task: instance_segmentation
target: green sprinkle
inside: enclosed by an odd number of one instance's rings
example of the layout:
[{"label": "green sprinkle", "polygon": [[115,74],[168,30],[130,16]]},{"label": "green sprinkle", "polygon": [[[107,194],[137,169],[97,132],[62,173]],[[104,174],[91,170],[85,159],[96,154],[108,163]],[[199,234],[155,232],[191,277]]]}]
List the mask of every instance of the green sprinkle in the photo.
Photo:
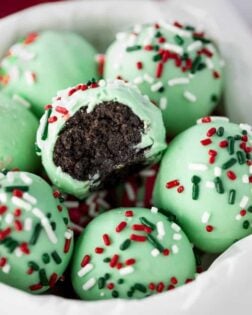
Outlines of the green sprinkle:
[{"label": "green sprinkle", "polygon": [[162,55],[161,54],[157,54],[153,56],[153,61],[156,61],[154,62],[161,60],[162,59]]},{"label": "green sprinkle", "polygon": [[162,36],[162,34],[159,30],[155,35],[156,39],[157,38]]},{"label": "green sprinkle", "polygon": [[198,67],[201,62],[202,57],[201,56],[197,56],[194,60],[192,66],[191,72],[194,73],[197,71]]},{"label": "green sprinkle", "polygon": [[234,154],[234,147],[235,141],[233,137],[228,137],[228,148],[227,148],[230,155]]},{"label": "green sprinkle", "polygon": [[200,183],[201,179],[199,176],[194,175],[191,179],[191,182],[195,184],[196,184]]},{"label": "green sprinkle", "polygon": [[44,125],[44,130],[43,130],[41,139],[44,140],[46,140],[48,135],[48,124],[49,126],[48,120],[52,112],[52,108],[49,108],[47,111],[46,118],[45,127]]},{"label": "green sprinkle", "polygon": [[194,200],[198,200],[199,196],[199,185],[197,184],[193,184],[192,191],[192,199]]},{"label": "green sprinkle", "polygon": [[106,280],[110,279],[111,275],[109,273],[105,273],[104,277]]},{"label": "green sprinkle", "polygon": [[136,46],[131,46],[126,48],[126,51],[128,52],[137,51],[135,50],[140,50],[141,48],[141,46],[139,45],[134,45]]},{"label": "green sprinkle", "polygon": [[53,251],[51,255],[56,264],[60,264],[62,261],[62,260],[58,253],[56,252],[58,251]]},{"label": "green sprinkle", "polygon": [[243,223],[243,227],[244,229],[248,229],[250,225],[250,222],[247,220],[246,219]]},{"label": "green sprinkle", "polygon": [[66,225],[67,225],[69,221],[68,218],[64,217],[63,220]]},{"label": "green sprinkle", "polygon": [[189,54],[185,52],[185,54],[184,52],[181,58],[183,60],[185,60],[189,58]]},{"label": "green sprinkle", "polygon": [[158,90],[159,93],[163,93],[164,91],[164,87],[160,87]]},{"label": "green sprinkle", "polygon": [[112,292],[112,297],[114,298],[118,298],[119,296],[119,295],[118,291],[114,290]]},{"label": "green sprinkle", "polygon": [[160,46],[158,45],[154,45],[153,47],[155,51],[158,51],[160,48]]},{"label": "green sprinkle", "polygon": [[38,271],[39,269],[39,265],[33,261],[29,261],[28,264],[29,268],[30,268],[35,271]]},{"label": "green sprinkle", "polygon": [[27,186],[23,186],[19,185],[21,186],[7,186],[4,188],[6,192],[11,192],[16,189],[19,190],[26,192],[29,191],[29,187]]},{"label": "green sprinkle", "polygon": [[56,229],[56,223],[54,222],[52,222],[50,223],[53,231],[57,230]]},{"label": "green sprinkle", "polygon": [[177,35],[176,34],[174,38],[176,42],[178,45],[183,45],[184,44],[184,40],[181,36]]},{"label": "green sprinkle", "polygon": [[119,284],[123,284],[124,283],[124,279],[120,278],[121,279],[118,279],[117,283]]},{"label": "green sprinkle", "polygon": [[40,284],[44,286],[47,286],[49,283],[47,278],[45,269],[41,269],[40,268],[39,273]]},{"label": "green sprinkle", "polygon": [[252,206],[249,206],[247,210],[248,212],[252,213]]},{"label": "green sprinkle", "polygon": [[170,211],[159,208],[158,211],[160,213],[167,217],[168,221],[172,222],[176,222],[177,220],[176,214],[175,216],[173,213],[170,212]]},{"label": "green sprinkle", "polygon": [[34,229],[29,243],[32,245],[35,245],[37,242],[40,234],[42,230],[42,227],[40,223],[38,223],[36,224]]},{"label": "green sprinkle", "polygon": [[251,157],[250,153],[246,153],[246,157],[249,161],[251,158]]},{"label": "green sprinkle", "polygon": [[50,257],[48,253],[44,253],[42,256],[42,261],[46,264],[48,264],[50,261]]},{"label": "green sprinkle", "polygon": [[191,26],[192,25],[189,25],[185,26],[185,28],[186,30],[194,32],[195,31],[195,27]]},{"label": "green sprinkle", "polygon": [[136,283],[134,286],[135,290],[137,290],[143,293],[146,293],[147,291],[146,287],[142,284],[140,283]]},{"label": "green sprinkle", "polygon": [[131,240],[130,239],[126,239],[120,246],[120,250],[123,250],[121,251],[128,249],[131,244]]},{"label": "green sprinkle", "polygon": [[234,204],[235,203],[236,191],[234,189],[230,189],[232,190],[229,190],[228,199],[228,203],[230,204]]},{"label": "green sprinkle", "polygon": [[5,247],[7,247],[9,253],[11,253],[17,248],[19,244],[16,240],[11,237],[6,237],[5,239],[0,242],[0,244],[4,244]]},{"label": "green sprinkle", "polygon": [[103,262],[107,263],[110,262],[111,259],[108,257],[107,257],[103,259]]},{"label": "green sprinkle", "polygon": [[99,289],[103,289],[105,285],[106,281],[105,278],[101,277],[98,279],[98,287]]},{"label": "green sprinkle", "polygon": [[227,169],[231,167],[235,164],[236,164],[237,160],[234,158],[232,158],[226,162],[222,165],[222,169],[226,170]]},{"label": "green sprinkle", "polygon": [[200,36],[193,36],[193,39],[198,40],[205,44],[207,44],[211,43],[211,40],[204,38]]},{"label": "green sprinkle", "polygon": [[217,130],[216,134],[220,137],[223,136],[224,132],[224,127],[219,127]]},{"label": "green sprinkle", "polygon": [[241,136],[239,135],[235,135],[234,138],[236,140],[241,140]]},{"label": "green sprinkle", "polygon": [[52,215],[52,214],[48,212],[49,213],[46,213],[47,218],[49,218],[50,219]]},{"label": "green sprinkle", "polygon": [[154,236],[150,234],[148,234],[147,237],[148,241],[156,248],[161,252],[163,252],[164,248]]},{"label": "green sprinkle", "polygon": [[242,134],[245,135],[247,135],[248,131],[247,133],[247,130],[242,130]]},{"label": "green sprinkle", "polygon": [[130,299],[133,295],[135,293],[131,290],[127,292],[127,295]]},{"label": "green sprinkle", "polygon": [[156,228],[155,224],[151,222],[147,219],[144,217],[140,217],[139,219],[141,223],[149,227],[153,230],[157,229]]},{"label": "green sprinkle", "polygon": [[222,181],[220,177],[216,177],[214,180],[216,191],[221,194],[224,193],[224,189]]},{"label": "green sprinkle", "polygon": [[218,99],[217,95],[213,94],[212,96],[211,94],[211,101],[215,103],[219,100]]},{"label": "green sprinkle", "polygon": [[241,165],[245,163],[246,161],[246,156],[244,152],[242,151],[237,151],[236,153],[239,165],[240,164]]},{"label": "green sprinkle", "polygon": [[200,71],[206,68],[206,64],[204,63],[199,63],[197,69],[197,71]]}]

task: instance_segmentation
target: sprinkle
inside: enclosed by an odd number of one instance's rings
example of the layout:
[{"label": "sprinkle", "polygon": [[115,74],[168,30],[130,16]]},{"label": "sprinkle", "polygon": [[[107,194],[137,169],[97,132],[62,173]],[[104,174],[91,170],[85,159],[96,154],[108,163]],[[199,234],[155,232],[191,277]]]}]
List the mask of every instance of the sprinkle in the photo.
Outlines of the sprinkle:
[{"label": "sprinkle", "polygon": [[226,140],[222,140],[224,141],[219,142],[219,147],[224,148],[228,147],[228,141]]},{"label": "sprinkle", "polygon": [[157,238],[160,240],[162,240],[166,233],[165,232],[164,225],[162,221],[158,221],[157,224],[157,231],[158,233]]},{"label": "sprinkle", "polygon": [[193,184],[192,193],[192,199],[194,200],[198,200],[199,196],[199,185],[197,184]]},{"label": "sprinkle", "polygon": [[227,169],[231,167],[235,164],[236,164],[237,160],[234,158],[232,158],[226,162],[222,165],[222,169]]},{"label": "sprinkle", "polygon": [[81,267],[85,267],[88,263],[89,265],[89,263],[91,259],[90,255],[85,255],[82,260],[81,263]]},{"label": "sprinkle", "polygon": [[200,141],[203,146],[206,146],[211,144],[212,142],[212,140],[208,138],[207,138],[205,139],[204,139]]},{"label": "sprinkle", "polygon": [[79,270],[77,274],[78,274],[78,277],[82,277],[89,273],[94,267],[93,264],[87,263],[89,264],[87,264],[82,268]]},{"label": "sprinkle", "polygon": [[128,198],[129,196],[129,200],[134,201],[136,197],[134,191],[132,187],[129,183],[127,183],[125,184],[125,188]]},{"label": "sprinkle", "polygon": [[151,254],[153,257],[157,257],[160,253],[160,252],[157,248],[153,248],[155,249],[152,249]]},{"label": "sprinkle", "polygon": [[154,82],[154,78],[152,78],[149,74],[145,73],[143,76],[144,81],[149,82],[147,83],[152,84]]},{"label": "sprinkle", "polygon": [[215,186],[214,182],[210,181],[206,181],[206,187],[210,189],[213,189]]},{"label": "sprinkle", "polygon": [[160,81],[156,82],[155,84],[151,85],[151,90],[152,92],[156,92],[162,88],[163,87],[163,83]]},{"label": "sprinkle", "polygon": [[201,218],[201,222],[205,224],[208,223],[210,217],[210,213],[208,212],[204,212]]},{"label": "sprinkle", "polygon": [[130,238],[132,241],[142,242],[146,241],[146,236],[139,235],[133,234],[132,235],[131,233]]},{"label": "sprinkle", "polygon": [[126,51],[128,52],[137,51],[135,50],[140,50],[141,48],[141,46],[140,45],[136,45],[134,46],[130,46],[126,48]]},{"label": "sprinkle", "polygon": [[161,110],[165,110],[167,107],[167,102],[168,104],[167,99],[166,97],[161,97],[160,99],[159,106]]},{"label": "sprinkle", "polygon": [[227,171],[227,177],[231,180],[235,180],[237,178],[236,174],[232,171],[228,170],[230,171]]},{"label": "sprinkle", "polygon": [[235,218],[237,221],[241,220],[241,215],[239,214],[237,214]]},{"label": "sprinkle", "polygon": [[179,251],[179,249],[177,245],[172,245],[172,252],[173,254],[177,254]]},{"label": "sprinkle", "polygon": [[156,72],[155,74],[156,78],[160,78],[162,75],[164,64],[161,62],[160,61],[157,65]]},{"label": "sprinkle", "polygon": [[100,247],[96,247],[95,249],[95,253],[100,254],[102,254],[104,251],[104,249]]},{"label": "sprinkle", "polygon": [[57,252],[58,251],[53,251],[51,254],[52,257],[56,264],[60,264],[62,261],[62,260]]},{"label": "sprinkle", "polygon": [[228,199],[228,203],[230,204],[234,204],[235,203],[236,191],[233,189],[232,188],[229,192]]},{"label": "sprinkle", "polygon": [[25,75],[26,82],[30,85],[33,85],[35,83],[36,79],[36,74],[30,71],[25,71],[24,75]]},{"label": "sprinkle", "polygon": [[207,225],[205,229],[206,229],[207,232],[212,232],[214,228],[212,227],[214,226],[208,225]]},{"label": "sprinkle", "polygon": [[158,208],[156,207],[151,207],[151,213],[155,214],[158,213]]},{"label": "sprinkle", "polygon": [[132,210],[128,210],[126,211],[125,212],[125,216],[128,217],[133,217],[134,214]]},{"label": "sprinkle", "polygon": [[216,132],[216,128],[213,127],[211,128],[207,131],[207,137],[212,137]]},{"label": "sprinkle", "polygon": [[249,198],[247,196],[243,196],[239,205],[241,208],[246,208],[247,204],[248,204]]},{"label": "sprinkle", "polygon": [[115,267],[119,259],[119,255],[115,254],[111,259],[110,262],[110,266],[111,268]]},{"label": "sprinkle", "polygon": [[139,76],[135,78],[134,77],[133,83],[137,85],[143,83],[143,78]]},{"label": "sprinkle", "polygon": [[14,205],[27,211],[30,211],[32,208],[32,206],[26,202],[19,198],[15,196],[14,195],[11,199],[11,200]]},{"label": "sprinkle", "polygon": [[103,237],[104,244],[107,246],[111,245],[111,243],[110,238],[108,234],[103,234],[102,239]]},{"label": "sprinkle", "polygon": [[[35,226],[34,230],[29,243],[32,245],[35,245],[36,244],[42,229],[42,227],[40,223],[37,223]],[[27,222],[28,217],[25,222],[25,230],[29,230],[27,229],[27,225],[29,225],[28,228],[31,229],[32,222],[31,220]]]},{"label": "sprinkle", "polygon": [[138,61],[136,64],[137,69],[141,70],[143,67],[143,65],[141,61]]},{"label": "sprinkle", "polygon": [[181,234],[177,233],[174,233],[173,236],[173,240],[181,240],[182,238]]},{"label": "sprinkle", "polygon": [[199,49],[202,47],[202,42],[198,40],[196,41],[195,41],[188,46],[187,48],[187,52],[191,52]]},{"label": "sprinkle", "polygon": [[14,94],[12,98],[12,99],[20,104],[26,108],[30,109],[31,108],[31,104],[25,99],[19,95],[18,94]]},{"label": "sprinkle", "polygon": [[181,230],[180,226],[173,222],[171,225],[171,227],[175,232],[179,233]]},{"label": "sprinkle", "polygon": [[69,113],[67,109],[64,107],[60,106],[56,106],[55,110],[57,110],[55,111],[64,115],[67,115]]},{"label": "sprinkle", "polygon": [[125,263],[127,266],[135,264],[136,260],[132,258],[128,259],[125,261]]},{"label": "sprinkle", "polygon": [[89,290],[96,284],[96,279],[94,278],[89,279],[85,284],[84,282],[84,285],[82,287],[84,291],[88,291]]},{"label": "sprinkle", "polygon": [[156,228],[154,223],[150,222],[149,220],[144,217],[140,217],[139,219],[141,223],[147,226],[153,230],[155,230],[155,228]]},{"label": "sprinkle", "polygon": [[134,272],[134,268],[131,266],[126,266],[128,267],[121,268],[119,271],[120,275],[124,276],[130,274]]},{"label": "sprinkle", "polygon": [[190,102],[195,102],[197,101],[197,97],[192,93],[190,91],[186,90],[183,95],[184,95],[185,99],[186,99]]},{"label": "sprinkle", "polygon": [[123,221],[121,222],[117,225],[116,229],[115,229],[117,233],[119,233],[127,226],[127,222]]},{"label": "sprinkle", "polygon": [[37,203],[37,199],[35,198],[31,195],[26,192],[23,194],[23,199],[24,199],[30,203],[31,204],[35,205]]},{"label": "sprinkle", "polygon": [[20,177],[25,184],[30,185],[31,185],[33,181],[29,176],[24,173],[20,173]]},{"label": "sprinkle", "polygon": [[220,177],[222,172],[222,171],[220,167],[215,167],[214,170],[214,174],[216,177]]},{"label": "sprinkle", "polygon": [[189,170],[198,171],[206,171],[208,168],[209,167],[205,164],[197,163],[189,163],[188,168]]},{"label": "sprinkle", "polygon": [[183,84],[189,84],[189,82],[190,82],[188,78],[180,77],[182,78],[177,78],[169,80],[168,83],[169,86],[173,86]]},{"label": "sprinkle", "polygon": [[179,181],[177,180],[173,180],[171,181],[166,183],[166,188],[169,189],[173,188],[180,185]]},{"label": "sprinkle", "polygon": [[163,247],[153,235],[149,234],[147,236],[148,241],[156,248],[161,252],[163,252],[164,248]]},{"label": "sprinkle", "polygon": [[224,126],[223,128],[222,126],[218,128],[216,133],[218,134],[216,135],[220,137],[223,136],[224,132]]},{"label": "sprinkle", "polygon": [[44,140],[46,140],[48,135],[48,120],[51,114],[52,110],[50,107],[47,111],[45,120],[45,124],[43,130],[41,139]]},{"label": "sprinkle", "polygon": [[249,182],[249,176],[245,174],[242,176],[242,182],[246,184],[250,183]]},{"label": "sprinkle", "polygon": [[216,190],[219,194],[223,194],[224,192],[223,182],[222,181],[220,177],[216,177],[214,180]]},{"label": "sprinkle", "polygon": [[52,116],[48,118],[48,123],[52,123],[56,122],[58,118],[56,116]]},{"label": "sprinkle", "polygon": [[244,229],[248,229],[250,225],[249,221],[247,220],[245,220],[242,225]]}]

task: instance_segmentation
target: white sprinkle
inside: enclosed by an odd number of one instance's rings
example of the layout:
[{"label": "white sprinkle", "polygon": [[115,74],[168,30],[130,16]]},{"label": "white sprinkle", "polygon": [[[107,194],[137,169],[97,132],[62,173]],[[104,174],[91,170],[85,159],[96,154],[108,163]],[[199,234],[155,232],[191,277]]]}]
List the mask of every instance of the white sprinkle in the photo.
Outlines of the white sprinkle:
[{"label": "white sprinkle", "polygon": [[212,60],[210,58],[206,58],[205,61],[207,65],[207,68],[211,70],[215,69],[214,68],[214,65]]},{"label": "white sprinkle", "polygon": [[37,199],[28,193],[26,191],[23,195],[23,198],[30,203],[34,205],[37,203]]},{"label": "white sprinkle", "polygon": [[245,174],[245,175],[242,176],[242,182],[248,184],[249,182],[249,176]]},{"label": "white sprinkle", "polygon": [[70,208],[78,208],[79,206],[79,202],[77,201],[65,201],[64,204],[65,207]]},{"label": "white sprinkle", "polygon": [[135,200],[135,194],[132,186],[128,183],[126,183],[125,186],[126,191],[127,195],[131,201]]},{"label": "white sprinkle", "polygon": [[197,100],[197,98],[194,94],[189,91],[185,91],[183,95],[184,95],[185,99],[186,99],[191,102],[196,102]]},{"label": "white sprinkle", "polygon": [[202,42],[198,40],[190,44],[187,48],[187,52],[192,52],[192,51],[200,49],[202,46]]},{"label": "white sprinkle", "polygon": [[131,33],[128,38],[127,41],[127,46],[129,46],[130,47],[135,45],[137,36],[136,35],[136,34]]},{"label": "white sprinkle", "polygon": [[206,211],[207,212],[204,212],[201,218],[201,222],[205,224],[208,223],[210,217],[210,213]]},{"label": "white sprinkle", "polygon": [[149,75],[150,74],[145,73],[143,76],[144,81],[149,82],[147,83],[152,84],[154,82],[154,78]]},{"label": "white sprinkle", "polygon": [[13,183],[14,179],[14,173],[12,172],[8,172],[6,176],[7,177],[7,181],[10,183]]},{"label": "white sprinkle", "polygon": [[151,207],[151,213],[155,214],[158,213],[158,208],[156,207]]},{"label": "white sprinkle", "polygon": [[216,177],[220,177],[222,173],[222,171],[220,167],[215,167],[214,170],[214,174]]},{"label": "white sprinkle", "polygon": [[24,228],[26,231],[30,231],[32,227],[32,219],[30,218],[26,218],[24,222]]},{"label": "white sprinkle", "polygon": [[151,85],[151,91],[154,92],[158,91],[159,89],[163,87],[163,83],[160,81],[156,82],[155,84]]},{"label": "white sprinkle", "polygon": [[169,86],[172,86],[184,84],[189,84],[189,82],[190,82],[188,78],[180,77],[182,78],[177,78],[169,80],[168,83]]},{"label": "white sprinkle", "polygon": [[11,268],[9,264],[6,264],[3,268],[2,266],[2,271],[7,274],[10,272]]},{"label": "white sprinkle", "polygon": [[12,203],[18,207],[22,208],[27,211],[29,211],[33,208],[32,207],[30,204],[15,196],[14,195],[11,199]]},{"label": "white sprinkle", "polygon": [[29,176],[24,173],[20,173],[20,177],[25,184],[30,185],[31,185],[33,181]]},{"label": "white sprinkle", "polygon": [[89,279],[85,284],[84,282],[84,285],[82,287],[84,291],[87,291],[91,289],[95,284],[96,283],[96,279],[94,278]]},{"label": "white sprinkle", "polygon": [[79,270],[77,274],[78,274],[78,277],[82,277],[89,273],[94,267],[94,265],[90,263],[88,263],[88,264],[84,266],[84,267]]},{"label": "white sprinkle", "polygon": [[34,212],[32,213],[42,221],[43,219],[47,219],[48,220],[45,216],[43,212],[39,209],[37,208],[33,208],[32,212]]},{"label": "white sprinkle", "polygon": [[5,217],[5,221],[7,224],[11,224],[13,221],[13,215],[10,213],[8,213]]},{"label": "white sprinkle", "polygon": [[157,227],[157,231],[158,233],[157,238],[160,240],[162,240],[166,233],[165,232],[164,225],[162,221],[158,221],[156,225]]},{"label": "white sprinkle", "polygon": [[106,81],[104,79],[100,79],[102,80],[99,80],[99,86],[102,87],[106,86]]},{"label": "white sprinkle", "polygon": [[0,200],[2,203],[6,203],[7,201],[7,194],[5,193],[0,193]]},{"label": "white sprinkle", "polygon": [[182,239],[182,235],[178,233],[174,233],[173,236],[173,240],[181,240]]},{"label": "white sprinkle", "polygon": [[128,266],[120,269],[119,270],[120,275],[124,275],[122,276],[127,275],[131,273],[134,272],[134,268],[132,266]]},{"label": "white sprinkle", "polygon": [[206,187],[211,189],[215,188],[215,186],[214,182],[210,181],[206,181],[205,187],[206,185]]},{"label": "white sprinkle", "polygon": [[166,43],[163,45],[164,49],[174,52],[180,55],[184,54],[183,53],[183,48],[180,46],[174,44]]},{"label": "white sprinkle", "polygon": [[3,180],[5,177],[6,176],[2,173],[0,173],[0,180]]},{"label": "white sprinkle", "polygon": [[249,198],[247,196],[243,196],[239,205],[241,208],[246,208],[247,204],[248,204]]},{"label": "white sprinkle", "polygon": [[172,25],[165,22],[160,22],[160,25],[171,32],[177,35],[184,37],[191,37],[192,35],[192,33],[191,32],[177,27]]},{"label": "white sprinkle", "polygon": [[160,100],[159,106],[161,110],[165,110],[167,107],[167,98],[165,97],[161,97]]},{"label": "white sprinkle", "polygon": [[36,80],[35,79],[35,75],[34,73],[30,71],[27,71],[24,73],[27,84],[32,85],[34,84]]},{"label": "white sprinkle", "polygon": [[24,48],[25,47],[21,44],[15,44],[17,45],[13,45],[10,50],[11,54],[12,54],[18,57],[23,60],[27,61],[31,60],[35,58],[35,53],[32,52]]},{"label": "white sprinkle", "polygon": [[21,257],[23,254],[20,248],[18,246],[15,250],[15,254],[17,257]]},{"label": "white sprinkle", "polygon": [[14,81],[19,79],[20,74],[19,69],[15,66],[13,66],[9,71],[10,80],[12,81],[13,79]]},{"label": "white sprinkle", "polygon": [[235,219],[239,221],[239,219],[240,221],[242,217],[239,213],[238,215],[236,215]]},{"label": "white sprinkle", "polygon": [[133,83],[138,85],[139,84],[143,83],[143,78],[139,76],[135,78],[134,77]]},{"label": "white sprinkle", "polygon": [[179,251],[179,249],[177,245],[172,245],[172,252],[173,254],[177,254]]},{"label": "white sprinkle", "polygon": [[42,224],[45,230],[50,241],[54,244],[56,244],[58,241],[56,236],[53,230],[52,229],[51,225],[47,218],[45,218],[41,220],[41,224]]},{"label": "white sprinkle", "polygon": [[110,206],[104,199],[100,198],[97,199],[97,204],[98,204],[106,209],[109,209],[110,207]]},{"label": "white sprinkle", "polygon": [[188,168],[189,170],[198,171],[206,171],[208,168],[209,167],[205,164],[199,163],[189,163]]},{"label": "white sprinkle", "polygon": [[145,177],[151,177],[155,175],[155,171],[151,169],[147,169],[145,170],[144,170],[140,172],[140,176]]},{"label": "white sprinkle", "polygon": [[250,166],[249,167],[249,173],[252,174],[252,165]]},{"label": "white sprinkle", "polygon": [[67,229],[67,230],[64,234],[65,239],[69,240],[72,239],[73,235],[73,231],[71,229]]},{"label": "white sprinkle", "polygon": [[157,257],[160,253],[161,252],[157,249],[155,248],[151,251],[151,255],[154,257]]},{"label": "white sprinkle", "polygon": [[171,225],[171,227],[175,232],[179,233],[181,230],[180,226],[173,222]]},{"label": "white sprinkle", "polygon": [[118,32],[116,35],[116,40],[120,41],[125,39],[127,35],[125,32]]},{"label": "white sprinkle", "polygon": [[133,31],[136,33],[140,33],[142,29],[142,25],[141,24],[138,24],[134,25]]},{"label": "white sprinkle", "polygon": [[251,134],[251,126],[248,124],[241,124],[239,125],[240,129],[245,130],[250,134]]}]

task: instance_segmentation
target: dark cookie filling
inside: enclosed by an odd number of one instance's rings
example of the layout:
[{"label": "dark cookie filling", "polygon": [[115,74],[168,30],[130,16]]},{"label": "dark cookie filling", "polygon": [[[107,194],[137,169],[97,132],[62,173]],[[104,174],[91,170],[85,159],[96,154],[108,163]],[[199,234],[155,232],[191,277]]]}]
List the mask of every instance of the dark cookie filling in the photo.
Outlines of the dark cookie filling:
[{"label": "dark cookie filling", "polygon": [[[83,106],[68,120],[59,135],[55,145],[53,159],[56,166],[60,166],[62,170],[78,180],[95,180],[92,189],[104,187],[108,185],[114,184],[134,171],[140,169],[143,165],[145,160],[144,155],[144,150],[136,150],[135,146],[141,142],[141,134],[144,129],[144,124],[133,112],[128,106],[119,103],[115,101],[99,103],[90,114],[86,112],[87,107]],[[96,179],[99,187],[95,187]],[[94,177],[99,173],[99,178]]]}]

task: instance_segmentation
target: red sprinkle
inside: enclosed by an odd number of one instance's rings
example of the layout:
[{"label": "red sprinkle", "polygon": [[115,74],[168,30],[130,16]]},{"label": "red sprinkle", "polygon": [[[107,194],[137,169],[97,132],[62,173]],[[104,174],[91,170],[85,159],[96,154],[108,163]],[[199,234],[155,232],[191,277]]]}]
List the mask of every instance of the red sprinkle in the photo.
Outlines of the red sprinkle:
[{"label": "red sprinkle", "polygon": [[175,286],[171,284],[172,285],[169,285],[167,289],[170,290],[174,289],[175,287]]},{"label": "red sprinkle", "polygon": [[48,123],[53,123],[57,121],[57,117],[56,116],[52,116],[48,118]]},{"label": "red sprinkle", "polygon": [[226,140],[222,140],[224,141],[219,142],[219,147],[224,148],[226,148],[228,145],[228,141]]},{"label": "red sprinkle", "polygon": [[171,277],[170,282],[174,285],[176,285],[178,282],[177,278],[175,277]]},{"label": "red sprinkle", "polygon": [[53,192],[54,199],[55,198],[59,198],[60,196],[60,192],[56,190],[56,191]]},{"label": "red sprinkle", "polygon": [[51,288],[55,286],[56,282],[57,282],[58,276],[56,273],[54,273],[50,276],[49,281],[49,285]]},{"label": "red sprinkle", "polygon": [[173,180],[171,181],[166,183],[166,188],[169,189],[173,188],[180,185],[179,181],[177,180]]},{"label": "red sprinkle", "polygon": [[62,212],[63,209],[61,205],[58,205],[57,208],[59,212]]},{"label": "red sprinkle", "polygon": [[14,196],[20,198],[24,197],[23,196],[23,191],[22,191],[18,189],[14,189],[12,193],[13,195]]},{"label": "red sprinkle", "polygon": [[0,208],[0,215],[3,215],[7,210],[7,206],[3,205],[1,205]]},{"label": "red sprinkle", "polygon": [[23,230],[23,226],[21,222],[19,220],[15,220],[17,221],[14,221],[14,227],[16,231],[22,231]]},{"label": "red sprinkle", "polygon": [[164,63],[160,62],[157,64],[156,73],[156,78],[160,78],[162,76],[163,70],[163,64]]},{"label": "red sprinkle", "polygon": [[208,138],[207,138],[205,139],[204,139],[200,141],[202,145],[206,146],[211,144],[212,142],[212,140]]},{"label": "red sprinkle", "polygon": [[135,264],[136,260],[132,258],[127,260],[126,259],[125,263],[127,266]]},{"label": "red sprinkle", "polygon": [[211,121],[211,117],[209,116],[205,116],[207,117],[203,117],[201,120],[202,123],[210,123]]},{"label": "red sprinkle", "polygon": [[159,43],[163,43],[167,41],[166,40],[164,37],[160,37],[158,40]]},{"label": "red sprinkle", "polygon": [[68,93],[68,96],[70,96],[74,94],[77,90],[76,88],[72,88]]},{"label": "red sprinkle", "polygon": [[233,171],[229,170],[231,171],[227,171],[227,176],[230,180],[234,180],[238,177],[236,175]]},{"label": "red sprinkle", "polygon": [[9,227],[4,230],[0,230],[0,240],[4,240],[11,232],[11,228]]},{"label": "red sprinkle", "polygon": [[214,228],[212,227],[214,226],[208,225],[206,227],[206,231],[208,232],[212,232]]},{"label": "red sprinkle", "polygon": [[248,140],[248,136],[246,135],[242,135],[241,140],[245,142],[249,141]]},{"label": "red sprinkle", "polygon": [[123,266],[123,264],[121,263],[117,263],[116,267],[118,270],[122,268]]},{"label": "red sprinkle", "polygon": [[183,25],[177,21],[176,21],[172,24],[175,26],[179,28],[183,28]]},{"label": "red sprinkle", "polygon": [[249,183],[252,183],[252,176],[249,176]]},{"label": "red sprinkle", "polygon": [[119,258],[119,255],[115,254],[111,259],[110,262],[110,266],[111,268],[115,267],[118,262]]},{"label": "red sprinkle", "polygon": [[217,155],[217,151],[210,149],[208,152],[208,154],[212,156],[216,156]]},{"label": "red sprinkle", "polygon": [[141,235],[132,234],[131,233],[130,238],[132,241],[142,242],[146,241],[146,237]]},{"label": "red sprinkle", "polygon": [[43,286],[39,283],[37,284],[32,285],[28,288],[32,291],[34,291],[42,289]]},{"label": "red sprinkle", "polygon": [[156,288],[157,292],[160,293],[164,290],[165,286],[163,282],[159,282]]},{"label": "red sprinkle", "polygon": [[4,267],[7,262],[7,259],[5,257],[1,257],[0,260],[0,268]]},{"label": "red sprinkle", "polygon": [[213,71],[213,76],[215,79],[219,79],[220,77],[220,73],[216,71]]},{"label": "red sprinkle", "polygon": [[104,250],[104,249],[100,247],[96,247],[95,249],[95,253],[100,254],[102,254]]},{"label": "red sprinkle", "polygon": [[214,164],[215,162],[215,156],[210,156],[209,158],[209,162],[210,164]]},{"label": "red sprinkle", "polygon": [[245,209],[242,209],[240,212],[241,217],[242,216],[245,216],[247,212]]},{"label": "red sprinkle", "polygon": [[128,210],[125,212],[125,216],[128,217],[132,217],[134,214],[132,210]]},{"label": "red sprinkle", "polygon": [[[20,216],[22,212],[21,209],[17,208],[18,209],[15,209],[13,214],[14,214],[15,217],[19,217]],[[1,215],[1,210],[0,213]]]},{"label": "red sprinkle", "polygon": [[112,283],[108,283],[107,286],[108,289],[111,290],[114,288],[114,284]]},{"label": "red sprinkle", "polygon": [[146,45],[145,47],[144,45],[144,50],[150,51],[154,48],[153,47],[152,45]]},{"label": "red sprinkle", "polygon": [[210,58],[213,56],[213,53],[209,50],[206,48],[202,48],[199,52],[199,54],[201,54],[205,55]]},{"label": "red sprinkle", "polygon": [[72,239],[71,238],[69,239],[65,239],[64,249],[64,253],[68,253],[70,249]]},{"label": "red sprinkle", "polygon": [[178,187],[177,190],[178,193],[182,193],[184,190],[184,185],[183,187],[182,185]]},{"label": "red sprinkle", "polygon": [[143,67],[143,66],[142,62],[138,61],[136,64],[137,69],[141,70]]},{"label": "red sprinkle", "polygon": [[90,255],[85,255],[82,260],[81,265],[81,267],[83,267],[87,265],[90,261],[91,258]]},{"label": "red sprinkle", "polygon": [[68,110],[64,107],[60,106],[56,106],[56,109],[55,110],[59,113],[64,114],[62,115],[67,115],[68,114]]},{"label": "red sprinkle", "polygon": [[111,243],[110,238],[108,234],[103,234],[102,238],[103,237],[104,244],[107,246],[109,246]]},{"label": "red sprinkle", "polygon": [[145,231],[147,233],[151,233],[152,231],[153,230],[149,227],[143,224],[134,224],[132,227],[133,230],[138,231]]},{"label": "red sprinkle", "polygon": [[149,289],[153,291],[154,289],[155,291],[155,284],[154,283],[150,283],[148,287],[149,287]]},{"label": "red sprinkle", "polygon": [[168,256],[170,254],[170,250],[168,249],[164,249],[163,251],[163,255],[166,256]]},{"label": "red sprinkle", "polygon": [[52,105],[50,104],[46,105],[45,104],[44,109],[47,110],[52,108]]},{"label": "red sprinkle", "polygon": [[210,128],[207,132],[207,136],[209,137],[213,136],[216,132],[216,128],[214,127]]},{"label": "red sprinkle", "polygon": [[29,251],[28,244],[26,243],[21,243],[19,247],[22,252],[27,255],[31,254],[30,253],[30,249]]},{"label": "red sprinkle", "polygon": [[119,223],[116,228],[116,232],[118,232],[118,233],[122,231],[127,225],[127,222],[123,221]]}]

